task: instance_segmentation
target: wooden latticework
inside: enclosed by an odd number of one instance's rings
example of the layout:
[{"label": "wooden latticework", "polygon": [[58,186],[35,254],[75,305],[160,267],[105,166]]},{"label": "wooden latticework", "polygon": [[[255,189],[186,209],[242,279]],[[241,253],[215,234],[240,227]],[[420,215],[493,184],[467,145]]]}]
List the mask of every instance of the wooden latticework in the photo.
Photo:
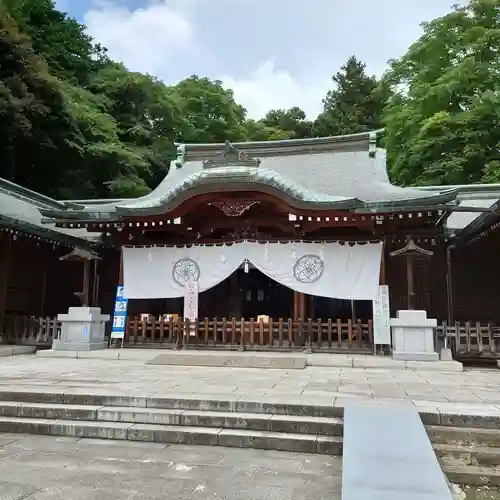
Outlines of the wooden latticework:
[{"label": "wooden latticework", "polygon": [[19,344],[41,346],[51,346],[53,338],[58,338],[60,334],[61,324],[56,318],[46,317],[32,317],[16,315],[6,315],[3,331],[4,342]]},{"label": "wooden latticework", "polygon": [[[267,321],[241,318],[206,318],[194,321],[180,319],[163,321],[153,317],[146,320],[135,318],[128,318],[125,344],[130,346],[169,347],[174,348],[178,347],[208,349],[289,350],[308,350],[324,352],[370,352],[373,344],[373,333],[371,320],[366,323],[328,319],[304,320],[281,319]],[[436,338],[452,350],[454,357],[473,357],[500,358],[500,328],[493,325],[468,322],[449,325],[445,321],[437,327]],[[31,317],[15,315],[6,315],[3,331],[3,342],[28,345],[51,346],[53,338],[59,338],[61,328],[60,320],[49,317]]]},{"label": "wooden latticework", "polygon": [[277,349],[281,350],[300,349],[335,351],[341,349],[370,350],[372,345],[372,322],[365,323],[330,319],[323,321],[319,319],[315,320],[270,319],[266,321],[262,320],[227,318],[206,318],[194,321],[179,319],[160,320],[153,318],[146,320],[134,318],[128,320],[126,341],[132,345],[156,344],[165,345],[181,345],[199,348],[254,349]]},{"label": "wooden latticework", "polygon": [[449,326],[446,321],[437,327],[437,337],[444,342],[452,351],[455,356],[475,356],[496,358],[500,358],[500,328],[491,324],[485,324],[469,322],[461,323],[457,322]]}]

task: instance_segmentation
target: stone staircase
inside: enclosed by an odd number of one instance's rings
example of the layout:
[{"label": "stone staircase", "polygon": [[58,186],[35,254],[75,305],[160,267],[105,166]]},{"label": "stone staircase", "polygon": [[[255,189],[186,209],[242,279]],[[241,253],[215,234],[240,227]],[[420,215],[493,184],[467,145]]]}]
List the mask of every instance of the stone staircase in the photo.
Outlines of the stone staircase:
[{"label": "stone staircase", "polygon": [[334,408],[321,409],[297,405],[242,403],[214,400],[165,398],[132,398],[124,396],[82,395],[75,394],[61,395],[25,392],[21,393],[0,393],[0,433],[18,433],[170,443],[209,445],[342,455],[342,428],[341,410]]},{"label": "stone staircase", "polygon": [[500,421],[495,422],[489,421],[490,428],[486,427],[487,421],[480,422],[481,427],[427,426],[427,431],[435,451],[444,471],[451,482],[464,485],[496,487],[500,486]]},{"label": "stone staircase", "polygon": [[[209,445],[337,455],[342,455],[343,433],[343,408],[326,406],[216,399],[201,399],[184,395],[160,397],[141,397],[111,394],[51,393],[28,391],[5,391],[0,391],[0,433],[17,433],[169,443]],[[428,434],[445,473],[452,483],[480,486],[500,486],[500,420],[475,418],[465,420],[463,425],[455,420],[453,425],[426,425]],[[423,415],[424,423],[429,424],[429,415]]]}]

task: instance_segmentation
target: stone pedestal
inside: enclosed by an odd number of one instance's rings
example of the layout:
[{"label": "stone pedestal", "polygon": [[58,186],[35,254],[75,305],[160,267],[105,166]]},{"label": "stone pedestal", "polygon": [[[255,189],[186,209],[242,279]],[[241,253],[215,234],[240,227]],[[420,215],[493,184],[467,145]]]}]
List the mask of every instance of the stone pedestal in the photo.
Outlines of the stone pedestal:
[{"label": "stone pedestal", "polygon": [[437,319],[428,319],[426,311],[412,310],[401,310],[397,312],[397,317],[390,320],[393,337],[393,358],[398,360],[415,361],[439,361],[439,354],[435,352],[434,339],[434,329],[437,325]]},{"label": "stone pedestal", "polygon": [[67,314],[58,314],[58,320],[62,322],[61,329],[61,334],[59,339],[53,339],[52,350],[75,351],[89,351],[108,348],[108,344],[105,340],[105,323],[110,320],[110,316],[101,314],[101,309],[93,307],[71,307]]}]

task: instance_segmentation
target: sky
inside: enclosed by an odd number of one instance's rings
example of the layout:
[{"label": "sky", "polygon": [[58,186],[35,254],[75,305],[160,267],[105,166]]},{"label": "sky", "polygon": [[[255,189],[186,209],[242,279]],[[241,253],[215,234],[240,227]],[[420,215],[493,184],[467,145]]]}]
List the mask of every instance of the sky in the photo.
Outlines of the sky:
[{"label": "sky", "polygon": [[236,101],[247,109],[249,118],[261,118],[268,110],[298,106],[305,110],[309,118],[314,118],[322,110],[322,99],[332,86],[331,78],[352,54],[367,64],[367,72],[380,76],[387,67],[387,60],[403,55],[407,49],[421,34],[420,23],[450,12],[454,0],[310,0],[169,0],[56,0],[56,6],[85,24],[88,32],[95,40],[107,47],[111,58],[123,62],[131,70],[151,73],[170,85],[193,74],[222,80],[226,87],[233,89]]}]

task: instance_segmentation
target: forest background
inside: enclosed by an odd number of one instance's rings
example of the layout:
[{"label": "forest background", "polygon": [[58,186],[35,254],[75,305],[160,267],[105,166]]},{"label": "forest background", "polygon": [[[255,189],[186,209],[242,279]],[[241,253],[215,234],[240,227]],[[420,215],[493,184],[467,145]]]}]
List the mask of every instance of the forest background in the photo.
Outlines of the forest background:
[{"label": "forest background", "polygon": [[440,185],[500,182],[500,0],[471,0],[466,7],[454,7],[447,15],[424,23],[422,35],[401,58],[391,61],[388,71],[379,79],[367,74],[365,64],[352,55],[341,68],[332,68],[332,87],[323,100],[323,111],[313,120],[309,120],[301,108],[272,109],[260,120],[249,119],[244,108],[235,101],[234,94],[219,81],[195,75],[169,86],[153,76],[129,71],[124,65],[109,58],[105,49],[87,35],[84,26],[56,9],[52,0],[0,0],[0,176],[46,195],[62,199],[132,197],[148,194],[164,178],[175,155],[174,141],[193,143],[252,141],[329,136],[384,129],[379,141],[388,151],[388,168],[392,182],[401,185]]}]

